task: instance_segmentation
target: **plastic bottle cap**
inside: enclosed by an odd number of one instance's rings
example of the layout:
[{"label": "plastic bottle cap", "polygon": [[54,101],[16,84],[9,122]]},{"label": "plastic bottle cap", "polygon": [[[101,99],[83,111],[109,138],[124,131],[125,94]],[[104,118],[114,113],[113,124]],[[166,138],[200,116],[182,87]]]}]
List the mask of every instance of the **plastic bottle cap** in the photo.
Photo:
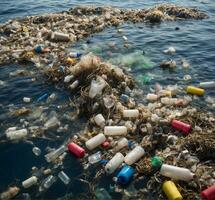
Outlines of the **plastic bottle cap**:
[{"label": "plastic bottle cap", "polygon": [[151,164],[153,168],[158,169],[162,166],[163,162],[163,158],[156,156],[154,156],[151,160]]}]

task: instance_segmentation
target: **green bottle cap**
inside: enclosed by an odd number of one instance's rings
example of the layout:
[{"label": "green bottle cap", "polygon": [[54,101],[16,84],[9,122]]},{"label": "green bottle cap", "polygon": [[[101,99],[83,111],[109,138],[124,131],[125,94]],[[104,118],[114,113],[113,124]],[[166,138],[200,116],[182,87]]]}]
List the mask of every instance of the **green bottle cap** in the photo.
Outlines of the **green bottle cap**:
[{"label": "green bottle cap", "polygon": [[164,160],[163,159],[163,158],[156,156],[154,156],[151,160],[151,164],[154,169],[159,169],[162,165]]}]

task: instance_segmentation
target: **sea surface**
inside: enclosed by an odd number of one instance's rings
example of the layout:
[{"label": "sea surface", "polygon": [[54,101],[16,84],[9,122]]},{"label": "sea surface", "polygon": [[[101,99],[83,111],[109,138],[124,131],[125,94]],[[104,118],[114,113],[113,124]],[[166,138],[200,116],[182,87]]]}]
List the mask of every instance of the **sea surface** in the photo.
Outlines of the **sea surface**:
[{"label": "sea surface", "polygon": [[[123,33],[119,34],[116,28],[111,27],[102,32],[80,41],[71,46],[71,50],[86,53],[91,51],[100,56],[104,60],[115,64],[127,69],[135,78],[145,95],[157,82],[163,86],[172,85],[177,85],[182,88],[188,85],[196,85],[203,81],[215,81],[215,2],[212,0],[170,0],[165,1],[159,0],[117,0],[113,1],[109,0],[104,1],[100,0],[89,1],[87,0],[36,0],[0,0],[0,23],[4,23],[8,20],[15,18],[22,18],[26,16],[55,12],[66,10],[74,6],[83,5],[111,6],[127,8],[144,8],[153,6],[162,3],[173,3],[179,5],[196,7],[208,14],[209,18],[197,21],[193,20],[170,22],[165,22],[160,24],[152,25],[141,23],[134,24],[130,23],[124,24],[117,28],[123,29]],[[0,67],[0,192],[5,190],[9,186],[16,185],[20,186],[21,182],[30,176],[30,171],[33,166],[40,168],[44,166],[49,167],[45,161],[44,156],[50,148],[58,148],[68,136],[84,130],[85,118],[71,122],[69,116],[73,111],[69,105],[70,103],[70,93],[59,86],[50,84],[46,82],[46,77],[41,76],[33,65],[16,65],[12,64]],[[62,197],[68,193],[77,197],[78,194],[82,194],[88,190],[87,184],[77,179],[81,176],[83,167],[78,160],[72,158],[67,160],[63,169],[71,178],[71,183],[66,187],[59,179],[48,191],[41,193],[38,192],[38,185],[29,190],[22,190],[17,199],[28,199],[27,192],[34,199],[56,199]],[[61,130],[50,131],[38,138],[27,138],[27,140],[17,143],[8,142],[4,137],[5,130],[10,127],[16,126],[20,128],[27,127],[33,125],[42,127],[45,121],[54,115],[61,121]],[[195,105],[201,109],[214,111],[214,107],[207,101],[210,96],[210,101],[214,101],[215,95],[215,90],[206,90],[206,96],[195,99]],[[162,70],[158,65],[163,61],[171,58],[177,62],[177,66],[175,70]],[[33,111],[28,117],[15,117],[12,113],[23,106]],[[110,177],[105,177],[99,185],[110,192],[110,184],[112,181]],[[176,48],[176,53],[172,55],[163,54],[163,51],[171,46]],[[42,153],[38,157],[33,154],[32,149],[35,146],[39,147]],[[38,98],[45,94],[49,95],[54,94],[55,98],[45,99],[38,102]],[[122,37],[123,35],[127,36],[130,47],[125,49]],[[189,63],[189,68],[184,69],[181,64],[182,59]],[[27,73],[23,75],[17,75],[13,73],[23,69]],[[31,103],[23,103],[23,97],[31,97]],[[185,75],[191,75],[191,80],[187,81],[183,80]],[[110,194],[115,198],[121,198],[115,194]],[[149,199],[157,199],[157,197],[149,197]],[[177,26],[180,30],[175,30]],[[59,170],[55,172],[57,176]]]}]

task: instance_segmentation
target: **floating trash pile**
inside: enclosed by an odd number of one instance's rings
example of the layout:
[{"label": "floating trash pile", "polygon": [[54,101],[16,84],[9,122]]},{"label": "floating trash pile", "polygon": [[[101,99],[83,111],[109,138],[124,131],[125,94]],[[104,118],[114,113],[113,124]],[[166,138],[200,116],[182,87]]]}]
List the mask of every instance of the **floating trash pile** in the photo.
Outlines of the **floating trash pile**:
[{"label": "floating trash pile", "polygon": [[[65,48],[78,39],[88,36],[95,32],[102,31],[106,26],[115,25],[128,21],[138,22],[140,21],[159,22],[163,20],[194,19],[202,19],[208,17],[195,9],[191,9],[169,5],[161,5],[152,9],[142,10],[128,10],[112,8],[77,7],[66,12],[26,18],[22,20],[11,21],[1,27],[1,45],[2,49],[1,62],[26,61],[32,62],[45,73],[49,81],[69,90],[74,96],[71,100],[71,106],[76,108],[76,116],[85,116],[88,120],[85,130],[73,135],[69,135],[65,141],[56,149],[50,149],[45,158],[47,165],[39,169],[35,167],[32,168],[31,175],[15,186],[10,186],[7,191],[1,193],[0,198],[3,200],[10,199],[20,194],[22,190],[37,186],[39,195],[47,191],[59,179],[66,185],[70,184],[72,180],[63,170],[64,163],[73,156],[80,161],[84,176],[80,181],[86,183],[89,189],[82,198],[112,199],[111,192],[120,194],[122,199],[147,198],[155,196],[159,199],[179,200],[183,199],[206,199],[211,200],[215,198],[214,152],[215,148],[215,119],[213,114],[192,107],[193,96],[201,96],[205,94],[205,89],[214,88],[214,82],[205,82],[195,86],[188,86],[184,89],[176,86],[164,87],[157,84],[153,92],[145,94],[137,87],[132,77],[124,70],[110,63],[106,63],[99,57],[91,53],[85,55],[75,52],[67,52]],[[8,127],[4,134],[8,140],[17,142],[24,139],[30,134],[37,136],[34,129],[26,128]],[[61,122],[57,118],[56,113],[52,113],[39,134],[43,134],[44,130],[59,128]],[[112,184],[109,191],[103,188],[98,189],[98,184],[101,179],[112,177]],[[16,111],[16,115],[28,114],[32,112],[25,108]],[[42,152],[38,147],[34,146],[32,150],[35,156],[40,156]],[[45,94],[38,98],[38,102],[48,98],[55,98]],[[145,103],[139,103],[135,100],[140,94]],[[24,97],[23,101],[27,104],[31,103],[31,97]],[[165,53],[174,53],[176,49],[170,48]],[[169,67],[172,63],[163,63],[162,67]],[[91,168],[95,169],[96,173],[91,172]],[[130,185],[134,188],[129,190]]]}]

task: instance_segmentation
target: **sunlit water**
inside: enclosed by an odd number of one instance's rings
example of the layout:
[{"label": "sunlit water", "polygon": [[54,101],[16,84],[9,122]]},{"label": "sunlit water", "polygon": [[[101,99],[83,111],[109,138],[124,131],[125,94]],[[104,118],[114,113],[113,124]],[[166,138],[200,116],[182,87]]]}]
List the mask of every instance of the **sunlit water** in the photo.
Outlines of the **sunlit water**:
[{"label": "sunlit water", "polygon": [[[116,28],[109,28],[104,31],[84,40],[79,42],[71,47],[82,53],[86,53],[92,51],[106,60],[126,68],[136,79],[140,87],[146,93],[155,83],[159,83],[164,86],[170,84],[177,84],[183,87],[189,84],[197,84],[202,81],[210,81],[215,79],[214,67],[215,65],[215,48],[214,44],[215,36],[215,4],[212,0],[168,1],[144,1],[140,0],[132,1],[103,1],[99,0],[93,1],[74,1],[70,0],[59,1],[53,0],[49,1],[40,0],[36,1],[30,0],[8,0],[10,1],[0,0],[0,22],[4,22],[12,18],[38,14],[49,12],[58,12],[80,4],[85,5],[93,4],[98,6],[109,5],[128,8],[140,8],[149,7],[159,3],[174,3],[186,6],[196,6],[208,14],[210,18],[201,21],[189,20],[190,21],[168,22],[157,25],[147,25],[142,23],[134,24],[129,23],[121,25],[119,28],[123,29],[123,33],[119,34]],[[57,132],[52,130],[46,134],[46,138],[34,139],[28,138],[29,142],[11,143],[2,141],[0,145],[0,191],[5,190],[8,185],[20,185],[21,181],[30,176],[30,170],[32,166],[42,167],[47,166],[44,156],[47,146],[52,147],[57,147],[67,138],[68,134],[74,134],[84,128],[84,118],[78,122],[72,123],[62,113],[66,114],[72,111],[69,105],[70,101],[69,98],[70,94],[60,87],[47,84],[45,77],[41,77],[34,66],[24,66],[9,65],[0,68],[0,80],[5,81],[5,85],[0,86],[0,135],[3,135],[5,131],[8,127],[15,126],[22,127],[23,119],[39,126],[44,126],[42,122],[33,121],[25,116],[21,117],[15,117],[11,115],[12,111],[24,106],[37,113],[39,106],[46,107],[44,117],[48,118],[51,111],[56,111],[63,126],[68,124],[68,131]],[[66,186],[58,180],[48,191],[36,198],[52,199],[60,197],[71,192],[76,195],[87,190],[87,186],[76,179],[80,174],[82,167],[77,159],[69,158],[66,162],[64,171],[72,178],[71,184]],[[166,59],[174,59],[177,63],[176,69],[172,71],[159,69],[159,63]],[[37,102],[38,97],[46,93],[49,95],[56,93],[56,99],[48,104],[45,100],[41,102]],[[197,105],[201,108],[205,108],[205,97],[210,96],[215,97],[215,92],[212,90],[207,90],[205,96],[197,100]],[[18,70],[16,69],[27,69],[33,73],[30,75],[10,77],[9,73]],[[99,185],[110,191],[111,177],[105,177]],[[172,55],[166,55],[162,51],[170,46],[176,47],[176,53]],[[31,152],[34,145],[40,147],[43,152],[38,158]],[[37,186],[23,192],[29,192],[35,199],[38,190]],[[182,59],[186,59],[190,66],[188,69],[183,69],[180,63]],[[122,36],[127,36],[130,46],[129,48],[125,48]],[[31,97],[32,102],[27,104],[22,101],[24,96]],[[183,80],[184,75],[189,75],[193,78],[188,82]],[[31,81],[32,77],[36,77],[36,81]],[[24,198],[21,195],[16,198]],[[181,29],[175,30],[176,26]]]}]

